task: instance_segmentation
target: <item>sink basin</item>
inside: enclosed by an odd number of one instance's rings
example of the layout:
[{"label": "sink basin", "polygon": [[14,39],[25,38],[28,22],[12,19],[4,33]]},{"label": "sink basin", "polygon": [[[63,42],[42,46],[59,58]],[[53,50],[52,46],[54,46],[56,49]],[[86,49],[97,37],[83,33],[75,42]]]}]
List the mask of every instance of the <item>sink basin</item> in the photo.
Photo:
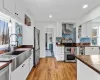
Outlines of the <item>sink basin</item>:
[{"label": "sink basin", "polygon": [[16,51],[8,53],[5,55],[18,55],[24,52],[25,51]]},{"label": "sink basin", "polygon": [[12,52],[12,55],[18,55],[24,52],[25,51],[16,51]]}]

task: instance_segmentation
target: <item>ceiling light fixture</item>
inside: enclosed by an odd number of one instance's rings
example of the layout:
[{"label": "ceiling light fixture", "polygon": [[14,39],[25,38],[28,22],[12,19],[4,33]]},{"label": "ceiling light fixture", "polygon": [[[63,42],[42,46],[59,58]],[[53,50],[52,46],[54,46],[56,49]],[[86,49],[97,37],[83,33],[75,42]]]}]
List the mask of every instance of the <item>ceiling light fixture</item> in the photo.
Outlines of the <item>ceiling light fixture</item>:
[{"label": "ceiling light fixture", "polygon": [[49,15],[49,18],[52,18],[52,15]]},{"label": "ceiling light fixture", "polygon": [[86,5],[83,5],[83,9],[86,9],[88,6],[88,4],[84,4]]}]

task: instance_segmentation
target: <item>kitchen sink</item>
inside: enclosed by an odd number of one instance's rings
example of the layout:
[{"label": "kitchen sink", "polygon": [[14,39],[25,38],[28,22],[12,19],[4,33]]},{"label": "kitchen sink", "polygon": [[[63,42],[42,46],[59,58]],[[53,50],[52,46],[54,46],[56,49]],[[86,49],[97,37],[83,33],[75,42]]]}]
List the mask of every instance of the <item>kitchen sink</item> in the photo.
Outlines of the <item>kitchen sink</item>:
[{"label": "kitchen sink", "polygon": [[16,51],[12,52],[12,55],[18,55],[24,52],[25,51]]},{"label": "kitchen sink", "polygon": [[11,71],[13,71],[17,68],[28,58],[29,58],[29,57],[31,54],[31,50],[25,49],[27,50],[23,50],[19,48],[20,49],[14,50],[16,51],[10,52],[4,53],[4,54],[0,56],[0,60],[7,61],[12,60],[11,67]]},{"label": "kitchen sink", "polygon": [[15,51],[11,52],[5,54],[7,55],[18,55],[24,52],[25,51]]}]

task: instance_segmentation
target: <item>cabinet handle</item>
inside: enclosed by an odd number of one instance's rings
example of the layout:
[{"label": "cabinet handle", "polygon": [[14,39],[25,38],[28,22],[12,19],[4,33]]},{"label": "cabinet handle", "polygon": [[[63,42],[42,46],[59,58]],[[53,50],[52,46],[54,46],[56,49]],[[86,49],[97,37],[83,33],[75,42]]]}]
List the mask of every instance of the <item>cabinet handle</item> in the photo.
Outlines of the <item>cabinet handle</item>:
[{"label": "cabinet handle", "polygon": [[16,14],[16,13],[15,12],[15,14]]},{"label": "cabinet handle", "polygon": [[17,15],[18,15],[18,14],[17,13]]},{"label": "cabinet handle", "polygon": [[24,63],[22,67],[26,66],[25,65]]}]

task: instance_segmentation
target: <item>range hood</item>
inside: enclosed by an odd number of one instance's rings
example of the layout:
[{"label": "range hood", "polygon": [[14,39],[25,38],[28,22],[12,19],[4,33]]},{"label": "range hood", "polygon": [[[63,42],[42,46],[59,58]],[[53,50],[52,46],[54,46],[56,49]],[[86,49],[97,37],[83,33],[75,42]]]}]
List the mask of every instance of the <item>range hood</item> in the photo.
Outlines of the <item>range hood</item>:
[{"label": "range hood", "polygon": [[72,32],[73,24],[65,23],[62,24],[63,30],[63,34],[72,34]]}]

